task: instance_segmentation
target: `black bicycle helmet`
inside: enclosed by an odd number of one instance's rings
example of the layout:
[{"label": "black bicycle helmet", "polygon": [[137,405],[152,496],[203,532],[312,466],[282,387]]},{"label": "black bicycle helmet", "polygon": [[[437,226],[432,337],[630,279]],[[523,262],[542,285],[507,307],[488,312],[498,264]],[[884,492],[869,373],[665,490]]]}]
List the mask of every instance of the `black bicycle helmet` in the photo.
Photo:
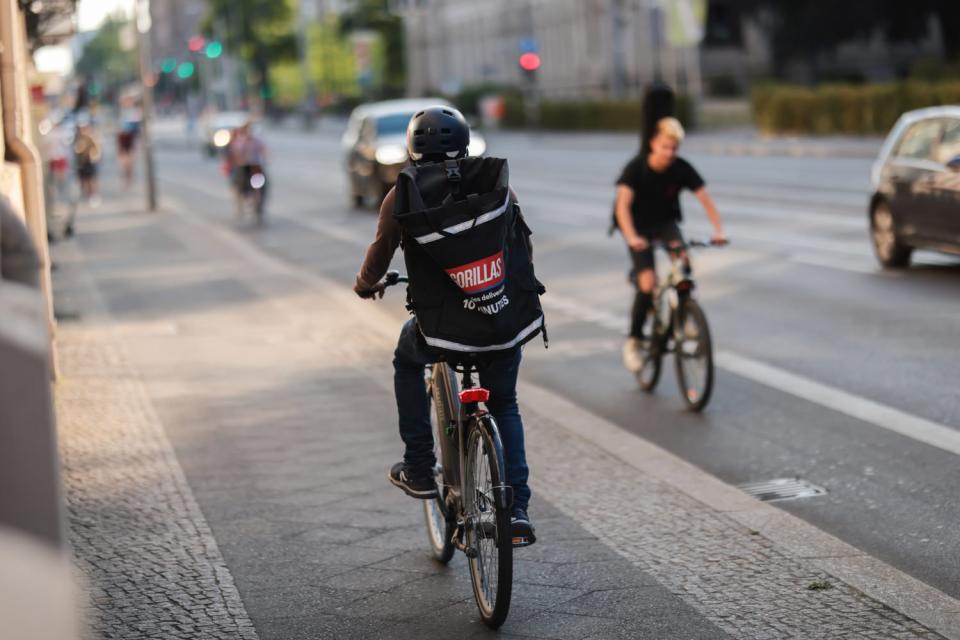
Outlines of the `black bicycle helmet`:
[{"label": "black bicycle helmet", "polygon": [[429,162],[465,157],[470,140],[470,128],[464,116],[453,107],[437,106],[418,111],[410,120],[407,130],[407,147],[410,158],[415,162]]}]

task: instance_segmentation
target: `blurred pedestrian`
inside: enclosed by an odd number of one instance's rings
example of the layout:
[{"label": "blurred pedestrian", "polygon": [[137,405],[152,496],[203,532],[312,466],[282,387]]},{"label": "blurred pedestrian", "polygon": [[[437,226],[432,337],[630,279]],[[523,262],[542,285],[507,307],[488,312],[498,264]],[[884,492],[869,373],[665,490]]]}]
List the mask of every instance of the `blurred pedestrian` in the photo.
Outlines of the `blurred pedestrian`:
[{"label": "blurred pedestrian", "polygon": [[704,180],[691,164],[676,154],[686,133],[678,119],[666,117],[658,121],[649,142],[649,153],[643,150],[627,164],[617,182],[617,193],[615,207],[615,221],[628,247],[632,265],[631,273],[636,290],[632,313],[630,333],[623,350],[624,365],[629,371],[638,372],[643,366],[642,353],[644,324],[653,306],[653,296],[656,280],[653,244],[659,242],[670,246],[683,247],[684,241],[679,227],[682,217],[679,195],[685,189],[693,192],[704,208],[714,230],[712,241],[718,244],[726,243],[726,239],[719,214],[713,201],[706,190]]},{"label": "blurred pedestrian", "polygon": [[134,170],[134,160],[135,156],[134,152],[136,140],[136,129],[133,123],[125,122],[117,134],[117,148],[118,160],[123,174],[125,187],[128,189],[132,186]]},{"label": "blurred pedestrian", "polygon": [[78,128],[73,145],[76,171],[80,184],[83,197],[90,203],[96,205],[98,201],[97,190],[97,177],[99,164],[102,154],[101,148],[89,123],[82,123]]}]

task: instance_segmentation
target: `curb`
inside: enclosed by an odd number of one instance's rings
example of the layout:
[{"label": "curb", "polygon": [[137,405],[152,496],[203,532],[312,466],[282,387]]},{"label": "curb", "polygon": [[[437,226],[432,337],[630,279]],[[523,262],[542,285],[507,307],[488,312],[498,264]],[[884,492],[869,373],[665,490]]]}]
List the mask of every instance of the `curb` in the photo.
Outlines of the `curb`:
[{"label": "curb", "polygon": [[785,555],[810,563],[868,596],[950,639],[960,640],[960,602],[938,590],[861,551],[799,518],[767,503],[761,502],[663,449],[570,402],[562,397],[537,385],[521,381],[520,386],[523,403],[537,412],[564,417],[558,423],[566,430],[586,440],[633,467],[755,531],[769,540]]}]

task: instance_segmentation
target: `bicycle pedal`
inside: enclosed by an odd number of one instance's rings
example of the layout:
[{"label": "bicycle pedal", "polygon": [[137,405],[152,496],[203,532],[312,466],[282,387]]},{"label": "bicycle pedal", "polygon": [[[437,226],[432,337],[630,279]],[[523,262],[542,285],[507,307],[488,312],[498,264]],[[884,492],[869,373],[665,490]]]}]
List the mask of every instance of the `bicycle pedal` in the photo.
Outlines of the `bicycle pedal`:
[{"label": "bicycle pedal", "polygon": [[515,548],[519,548],[529,546],[534,543],[530,538],[526,537],[522,537],[518,536],[512,538],[512,546]]}]

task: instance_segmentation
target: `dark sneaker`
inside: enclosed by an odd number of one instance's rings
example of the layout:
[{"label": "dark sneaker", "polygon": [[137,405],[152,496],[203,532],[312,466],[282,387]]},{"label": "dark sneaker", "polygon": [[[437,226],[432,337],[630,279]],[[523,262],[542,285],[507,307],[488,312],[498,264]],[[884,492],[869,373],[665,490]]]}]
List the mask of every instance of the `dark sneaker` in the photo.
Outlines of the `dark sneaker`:
[{"label": "dark sneaker", "polygon": [[397,462],[391,469],[388,475],[389,482],[401,489],[409,496],[420,499],[433,499],[438,497],[438,493],[435,479],[430,472],[418,473],[414,471],[403,462]]},{"label": "dark sneaker", "polygon": [[514,507],[511,518],[513,547],[520,547],[530,546],[536,542],[535,530],[528,516],[525,508],[519,507]]}]

